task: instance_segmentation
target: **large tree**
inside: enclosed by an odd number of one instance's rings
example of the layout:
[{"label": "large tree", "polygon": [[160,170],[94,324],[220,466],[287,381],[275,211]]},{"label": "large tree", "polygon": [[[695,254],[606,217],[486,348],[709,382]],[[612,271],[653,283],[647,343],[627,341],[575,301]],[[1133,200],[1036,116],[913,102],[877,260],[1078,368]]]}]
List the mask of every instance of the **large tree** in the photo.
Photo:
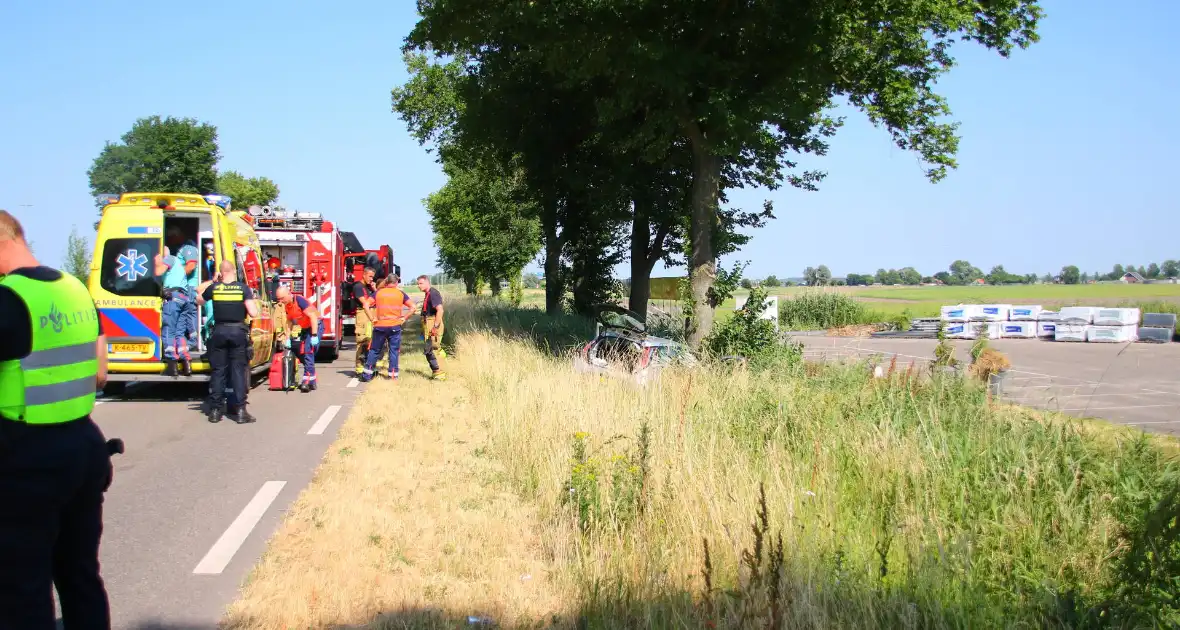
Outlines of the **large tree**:
[{"label": "large tree", "polygon": [[539,248],[539,227],[531,201],[523,187],[520,172],[504,171],[497,166],[476,162],[444,164],[448,180],[443,188],[427,197],[425,204],[430,215],[441,265],[450,272],[463,278],[469,293],[474,292],[479,278],[490,282],[494,291],[498,291],[499,281],[518,277],[526,264],[536,256]]},{"label": "large tree", "polygon": [[1034,42],[1041,11],[1035,0],[995,0],[985,3],[954,0],[775,0],[736,3],[687,0],[570,0],[558,3],[520,3],[515,0],[418,0],[421,19],[409,38],[410,45],[449,54],[461,52],[475,56],[481,67],[491,61],[539,64],[572,85],[604,80],[611,88],[600,92],[596,110],[604,124],[634,120],[631,145],[658,153],[682,139],[689,143],[692,159],[690,276],[697,324],[694,343],[708,333],[713,316],[706,297],[716,275],[717,256],[712,237],[717,228],[725,162],[742,157],[753,161],[756,171],[803,188],[815,188],[816,173],[796,173],[788,156],[799,153],[823,154],[838,122],[828,115],[841,97],[889,131],[898,147],[914,151],[928,166],[927,177],[937,182],[953,167],[958,141],[946,101],[933,90],[936,79],[955,64],[949,50],[955,39],[973,40],[1004,55]]},{"label": "large tree", "polygon": [[1069,265],[1062,268],[1060,276],[1064,284],[1078,284],[1081,278],[1081,274],[1078,267],[1073,265]]},{"label": "large tree", "polygon": [[119,143],[107,143],[88,171],[91,194],[139,191],[209,194],[216,192],[218,187],[216,165],[220,157],[218,148],[216,127],[190,118],[181,119],[152,116],[137,120]]},{"label": "large tree", "polygon": [[244,209],[254,205],[264,206],[276,201],[280,193],[278,186],[270,179],[263,177],[248,178],[236,171],[229,170],[218,174],[216,184],[218,192],[231,197],[234,207]]}]

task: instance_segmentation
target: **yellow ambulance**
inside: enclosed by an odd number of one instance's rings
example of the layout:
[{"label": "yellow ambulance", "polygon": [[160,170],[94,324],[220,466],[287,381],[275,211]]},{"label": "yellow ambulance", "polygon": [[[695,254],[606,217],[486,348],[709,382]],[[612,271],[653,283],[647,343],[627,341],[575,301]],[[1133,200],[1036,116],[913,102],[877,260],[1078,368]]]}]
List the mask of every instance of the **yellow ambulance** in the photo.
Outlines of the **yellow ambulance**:
[{"label": "yellow ambulance", "polygon": [[253,375],[268,369],[275,349],[276,309],[265,282],[261,253],[252,218],[247,213],[231,209],[232,200],[227,196],[174,193],[132,192],[97,196],[103,210],[97,233],[88,287],[97,307],[108,344],[108,394],[120,391],[130,381],[208,381],[210,369],[207,356],[208,309],[198,308],[198,334],[195,348],[190,349],[192,376],[167,376],[161,337],[161,315],[164,295],[162,277],[155,274],[155,260],[171,245],[171,254],[184,244],[195,245],[202,258],[196,267],[200,284],[214,278],[222,260],[234,260],[240,280],[250,286],[259,302],[260,316],[250,322],[253,351],[250,366]]}]

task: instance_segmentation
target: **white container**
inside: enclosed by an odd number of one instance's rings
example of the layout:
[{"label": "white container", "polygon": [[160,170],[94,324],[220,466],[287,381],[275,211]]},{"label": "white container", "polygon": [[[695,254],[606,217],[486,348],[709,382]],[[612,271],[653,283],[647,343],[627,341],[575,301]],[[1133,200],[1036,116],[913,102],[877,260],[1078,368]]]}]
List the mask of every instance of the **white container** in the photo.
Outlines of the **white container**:
[{"label": "white container", "polygon": [[1137,326],[1132,325],[1114,326],[1103,326],[1095,325],[1088,327],[1087,336],[1087,341],[1098,343],[1123,343],[1137,341]]},{"label": "white container", "polygon": [[1094,314],[1098,309],[1094,307],[1064,307],[1059,311],[1060,317],[1059,321],[1068,323],[1088,325],[1093,323]]},{"label": "white container", "polygon": [[1055,322],[1060,321],[1060,313],[1057,311],[1047,310],[1043,310],[1038,314],[1037,321],[1051,322]]},{"label": "white container", "polygon": [[1011,305],[1001,304],[987,304],[978,306],[978,312],[974,318],[976,320],[1001,322],[1009,319],[1009,313],[1011,309]]},{"label": "white container", "polygon": [[1057,323],[1054,333],[1054,340],[1061,342],[1083,342],[1087,341],[1089,325],[1066,323]]},{"label": "white container", "polygon": [[1009,321],[1038,321],[1039,316],[1042,311],[1042,307],[1038,305],[1026,306],[1014,305],[1010,307]]},{"label": "white container", "polygon": [[1138,326],[1140,319],[1140,310],[1137,308],[1098,308],[1095,312],[1093,322],[1097,326],[1128,326],[1133,325]]},{"label": "white container", "polygon": [[1055,332],[1058,322],[1054,321],[1037,321],[1037,337],[1053,339],[1055,336]]},{"label": "white container", "polygon": [[1000,323],[1001,333],[1001,338],[1007,338],[1028,339],[1037,337],[1037,322],[1033,321],[1011,321]]},{"label": "white container", "polygon": [[984,333],[988,339],[999,339],[1001,336],[1002,327],[1002,322],[992,322],[983,321],[979,322],[970,322],[966,324],[967,329],[963,338],[968,339],[977,339],[980,335],[980,333]]},{"label": "white container", "polygon": [[958,304],[960,305],[945,306],[941,307],[940,317],[943,321],[952,322],[962,322],[969,321],[977,315],[979,307],[975,305],[968,305]]},{"label": "white container", "polygon": [[944,328],[944,332],[947,338],[954,339],[970,339],[974,338],[968,323],[966,322],[947,322]]}]

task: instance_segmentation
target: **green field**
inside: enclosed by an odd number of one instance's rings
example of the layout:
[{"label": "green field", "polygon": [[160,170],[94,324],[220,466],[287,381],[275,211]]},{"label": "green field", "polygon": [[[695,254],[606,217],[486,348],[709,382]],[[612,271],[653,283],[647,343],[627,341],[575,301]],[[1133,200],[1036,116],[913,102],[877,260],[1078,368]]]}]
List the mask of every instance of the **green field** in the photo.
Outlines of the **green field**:
[{"label": "green field", "polygon": [[[828,287],[824,288],[784,287],[771,290],[782,299],[816,292],[844,294],[864,305],[863,323],[890,321],[899,318],[932,317],[939,315],[941,306],[963,303],[1005,303],[1035,305],[1051,308],[1074,305],[1113,306],[1136,306],[1145,312],[1172,312],[1180,314],[1180,284],[1134,284],[1107,283],[1103,284],[1073,285],[1040,284],[1034,285],[984,286],[906,287],[877,286],[873,287]],[[525,289],[522,306],[544,308],[545,298],[543,289]],[[732,315],[735,302],[731,297],[717,311],[717,321],[724,321]],[[438,287],[446,297],[457,297],[463,294],[463,285],[456,284]],[[420,293],[415,286],[404,287],[411,294]]]},{"label": "green field", "polygon": [[[1066,285],[1045,284],[1041,285],[916,287],[833,287],[818,289],[795,287],[774,289],[774,293],[785,299],[808,292],[831,292],[844,294],[864,303],[867,309],[884,317],[904,314],[910,317],[930,317],[939,315],[940,306],[964,303],[1004,303],[1038,305],[1048,308],[1076,305],[1105,306],[1137,306],[1146,312],[1180,312],[1180,284],[1110,284]],[[732,301],[727,306],[732,309]]]},{"label": "green field", "polygon": [[1039,285],[919,287],[871,287],[846,289],[852,294],[861,298],[916,301],[921,302],[936,301],[942,304],[971,303],[992,303],[1017,300],[1062,303],[1074,303],[1172,298],[1180,302],[1180,284],[1112,284],[1066,285],[1047,284]]}]

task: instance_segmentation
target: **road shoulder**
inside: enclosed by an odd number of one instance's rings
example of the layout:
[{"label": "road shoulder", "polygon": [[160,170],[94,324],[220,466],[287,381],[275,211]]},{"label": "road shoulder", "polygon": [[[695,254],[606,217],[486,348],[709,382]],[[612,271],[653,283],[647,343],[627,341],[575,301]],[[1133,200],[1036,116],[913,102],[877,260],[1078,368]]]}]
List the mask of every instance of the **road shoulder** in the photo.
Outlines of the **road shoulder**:
[{"label": "road shoulder", "polygon": [[484,455],[489,436],[467,395],[462,375],[447,382],[432,382],[422,358],[403,355],[402,379],[396,384],[381,379],[369,384],[340,429],[337,441],[329,448],[312,481],[295,502],[227,615],[227,627],[258,629],[374,623],[379,615],[400,624],[431,620],[467,622],[468,617],[487,618],[506,625],[547,618],[558,604],[549,582],[534,508],[506,489],[499,466]]}]

